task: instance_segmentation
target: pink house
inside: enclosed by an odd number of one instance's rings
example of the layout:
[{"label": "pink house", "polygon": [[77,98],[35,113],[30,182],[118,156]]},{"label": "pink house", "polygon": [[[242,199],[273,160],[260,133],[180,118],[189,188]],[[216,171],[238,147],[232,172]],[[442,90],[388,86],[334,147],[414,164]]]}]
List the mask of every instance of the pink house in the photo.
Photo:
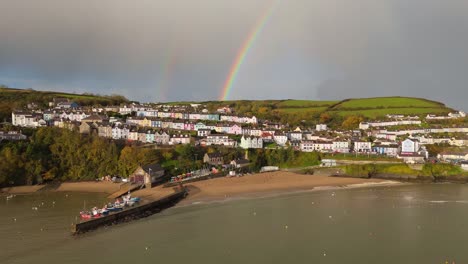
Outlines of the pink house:
[{"label": "pink house", "polygon": [[234,134],[237,135],[242,134],[242,127],[236,124],[235,124],[231,126],[230,125],[228,133],[230,134]]},{"label": "pink house", "polygon": [[186,122],[184,125],[184,130],[188,130],[193,131],[195,130],[195,126],[194,124],[190,122]]}]

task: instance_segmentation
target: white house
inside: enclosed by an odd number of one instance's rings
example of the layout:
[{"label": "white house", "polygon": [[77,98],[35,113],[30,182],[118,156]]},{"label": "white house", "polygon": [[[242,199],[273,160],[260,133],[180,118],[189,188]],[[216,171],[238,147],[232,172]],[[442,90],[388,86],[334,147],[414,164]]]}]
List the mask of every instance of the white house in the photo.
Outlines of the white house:
[{"label": "white house", "polygon": [[419,151],[419,143],[417,140],[405,139],[401,144],[401,153],[415,153]]},{"label": "white house", "polygon": [[170,139],[170,140],[169,144],[173,145],[182,144],[189,144],[191,140],[189,135],[173,135]]},{"label": "white house", "polygon": [[358,141],[354,142],[354,151],[357,152],[365,153],[373,151],[372,150],[372,146],[371,142],[367,142]]},{"label": "white house", "polygon": [[299,143],[299,149],[304,152],[310,152],[314,151],[323,152],[331,152],[333,143],[332,142],[318,141],[305,140]]},{"label": "white house", "polygon": [[349,141],[333,141],[332,144],[332,151],[334,152],[345,153],[349,153],[350,148]]},{"label": "white house", "polygon": [[441,153],[440,152],[437,156],[439,160],[440,159],[444,161],[457,161],[461,160],[468,161],[468,153],[460,151],[461,152],[452,152],[446,151]]},{"label": "white house", "polygon": [[200,137],[205,137],[211,134],[211,130],[209,129],[200,129],[197,131],[197,135]]},{"label": "white house", "polygon": [[300,131],[291,131],[293,132],[288,132],[288,136],[289,140],[294,141],[298,141],[302,140],[302,132]]},{"label": "white house", "polygon": [[282,146],[286,145],[286,144],[288,140],[287,136],[283,134],[275,134],[274,133],[273,138],[276,144]]},{"label": "white house", "polygon": [[327,125],[325,124],[317,124],[316,127],[316,131],[326,131],[327,129]]},{"label": "white house", "polygon": [[242,136],[241,139],[240,147],[244,149],[252,149],[250,148],[256,149],[263,148],[263,141],[261,137],[256,137]]},{"label": "white house", "polygon": [[229,138],[227,135],[221,134],[211,134],[207,136],[206,143],[207,146],[212,145],[225,145],[225,146],[229,145]]},{"label": "white house", "polygon": [[34,127],[34,128],[42,126],[46,126],[47,122],[43,119],[43,115],[40,113],[23,112],[19,111],[13,111],[12,114],[12,123],[14,126],[29,127]]},{"label": "white house", "polygon": [[154,138],[155,143],[165,145],[169,144],[170,138],[170,136],[164,131],[160,133],[158,132],[155,133]]}]

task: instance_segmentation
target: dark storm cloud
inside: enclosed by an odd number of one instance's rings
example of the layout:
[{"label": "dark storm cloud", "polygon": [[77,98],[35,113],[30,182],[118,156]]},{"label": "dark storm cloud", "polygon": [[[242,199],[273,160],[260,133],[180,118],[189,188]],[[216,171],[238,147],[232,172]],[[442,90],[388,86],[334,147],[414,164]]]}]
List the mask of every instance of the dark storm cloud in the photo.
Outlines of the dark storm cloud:
[{"label": "dark storm cloud", "polygon": [[[218,98],[235,55],[259,16],[272,3],[268,0],[245,0],[239,1],[205,0],[192,1],[186,0],[146,0],[126,1],[122,0],[80,1],[54,0],[0,0],[0,83],[49,90],[63,90],[80,92],[119,93],[138,100],[201,100]],[[231,94],[231,98],[278,98],[341,99],[349,97],[396,95],[419,96],[442,101],[451,106],[466,109],[468,70],[468,1],[406,0],[358,0],[354,1],[322,0],[291,0],[281,1],[250,51],[237,77]],[[172,62],[170,68],[164,68],[168,61]]]}]

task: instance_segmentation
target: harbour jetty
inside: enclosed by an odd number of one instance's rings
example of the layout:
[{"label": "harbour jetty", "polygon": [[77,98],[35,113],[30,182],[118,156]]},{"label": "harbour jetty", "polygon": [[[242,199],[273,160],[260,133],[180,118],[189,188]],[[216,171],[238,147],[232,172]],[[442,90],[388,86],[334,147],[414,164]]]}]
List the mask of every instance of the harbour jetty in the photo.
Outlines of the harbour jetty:
[{"label": "harbour jetty", "polygon": [[148,202],[142,204],[122,211],[98,218],[93,219],[72,225],[72,229],[71,230],[74,235],[86,232],[92,230],[96,229],[103,226],[107,226],[130,221],[144,217],[146,217],[159,212],[164,209],[172,206],[182,199],[187,195],[187,191],[184,186],[183,187],[175,188],[175,192],[171,194],[156,200]]}]

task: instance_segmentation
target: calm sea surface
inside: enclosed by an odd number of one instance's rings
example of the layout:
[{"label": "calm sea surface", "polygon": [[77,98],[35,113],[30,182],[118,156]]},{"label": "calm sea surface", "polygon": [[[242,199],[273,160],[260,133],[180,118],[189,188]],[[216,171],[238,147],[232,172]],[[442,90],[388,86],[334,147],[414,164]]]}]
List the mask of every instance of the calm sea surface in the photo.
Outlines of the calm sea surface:
[{"label": "calm sea surface", "polygon": [[69,193],[48,193],[15,197],[8,202],[3,196],[0,201],[0,263],[228,263],[446,263],[468,263],[468,185],[442,184],[438,185],[417,185],[322,191],[265,198],[246,199],[220,203],[194,205],[169,209],[159,214],[133,222],[102,229],[76,237],[70,236],[70,227],[86,201],[87,206],[103,204],[106,200],[103,195]]}]

